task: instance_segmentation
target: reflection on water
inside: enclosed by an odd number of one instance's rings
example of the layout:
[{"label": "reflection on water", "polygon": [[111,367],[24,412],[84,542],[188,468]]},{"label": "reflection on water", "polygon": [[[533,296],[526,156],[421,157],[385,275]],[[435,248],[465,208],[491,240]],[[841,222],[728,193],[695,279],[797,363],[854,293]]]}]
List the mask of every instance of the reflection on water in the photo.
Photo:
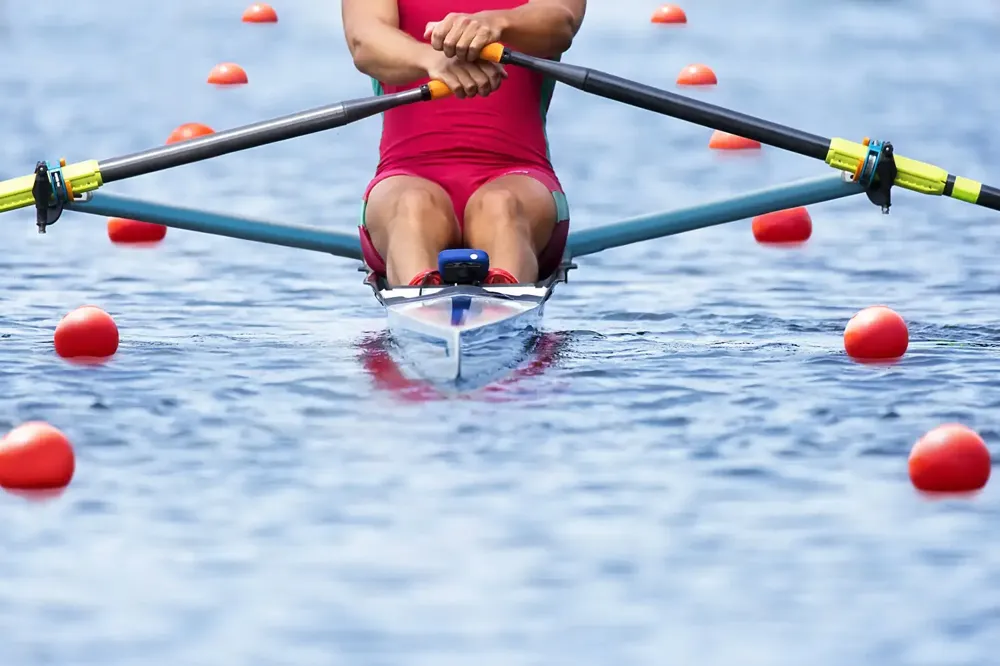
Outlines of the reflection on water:
[{"label": "reflection on water", "polygon": [[437,356],[444,352],[440,349],[419,349],[421,342],[417,340],[398,340],[385,331],[365,336],[357,343],[360,361],[378,389],[391,392],[401,399],[409,401],[426,401],[474,395],[477,388],[493,397],[508,391],[526,378],[540,375],[557,363],[570,338],[569,334],[560,332],[535,333],[513,340],[500,338],[470,351],[468,365],[463,355],[463,374],[458,381],[436,381],[432,380],[435,363],[448,363],[439,359],[421,358],[421,352],[431,352],[429,356]]}]

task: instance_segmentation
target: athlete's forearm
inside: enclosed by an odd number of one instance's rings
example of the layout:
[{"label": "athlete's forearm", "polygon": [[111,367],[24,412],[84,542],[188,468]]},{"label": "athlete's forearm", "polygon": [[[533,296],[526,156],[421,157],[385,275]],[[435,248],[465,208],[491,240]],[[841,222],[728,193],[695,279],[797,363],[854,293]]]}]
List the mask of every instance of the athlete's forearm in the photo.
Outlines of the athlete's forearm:
[{"label": "athlete's forearm", "polygon": [[508,10],[490,10],[483,13],[498,21],[501,29],[500,41],[514,50],[540,57],[557,57],[569,49],[579,28],[582,17],[578,17],[561,3],[553,2],[529,2],[516,8]]},{"label": "athlete's forearm", "polygon": [[426,60],[435,53],[429,45],[419,42],[400,30],[379,21],[370,21],[352,31],[348,36],[348,45],[357,69],[380,82],[390,85],[404,85],[427,76]]}]

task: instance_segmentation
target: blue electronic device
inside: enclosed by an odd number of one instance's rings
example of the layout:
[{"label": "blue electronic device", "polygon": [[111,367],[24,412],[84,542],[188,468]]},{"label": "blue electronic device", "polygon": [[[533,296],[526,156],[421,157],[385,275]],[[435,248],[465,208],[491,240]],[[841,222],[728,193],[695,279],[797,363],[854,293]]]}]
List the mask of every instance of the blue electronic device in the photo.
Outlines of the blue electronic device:
[{"label": "blue electronic device", "polygon": [[490,266],[488,254],[482,250],[472,249],[450,249],[439,252],[438,263],[438,270],[444,284],[469,285],[479,285],[486,280]]}]

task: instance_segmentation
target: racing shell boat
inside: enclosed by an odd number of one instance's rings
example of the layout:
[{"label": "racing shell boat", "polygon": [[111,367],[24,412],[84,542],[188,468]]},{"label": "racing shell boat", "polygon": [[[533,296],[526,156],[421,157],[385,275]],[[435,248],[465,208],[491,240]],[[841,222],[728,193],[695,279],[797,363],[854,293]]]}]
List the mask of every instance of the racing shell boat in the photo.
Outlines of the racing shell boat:
[{"label": "racing shell boat", "polygon": [[485,252],[474,250],[443,251],[439,263],[439,272],[446,284],[442,286],[389,286],[384,278],[370,271],[366,281],[387,313],[387,326],[394,342],[405,351],[405,356],[426,379],[456,381],[463,377],[477,376],[516,365],[530,347],[541,328],[544,307],[557,284],[566,281],[567,272],[575,266],[567,262],[545,280],[532,284],[509,284],[485,285],[480,282],[488,269],[488,257]]}]

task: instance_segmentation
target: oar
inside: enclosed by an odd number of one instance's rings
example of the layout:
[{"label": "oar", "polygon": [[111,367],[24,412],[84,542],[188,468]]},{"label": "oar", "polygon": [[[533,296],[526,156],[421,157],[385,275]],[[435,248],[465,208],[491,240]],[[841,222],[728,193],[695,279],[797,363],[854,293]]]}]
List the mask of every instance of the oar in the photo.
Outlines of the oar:
[{"label": "oar", "polygon": [[65,204],[72,202],[74,196],[98,189],[104,184],[200,161],[239,151],[340,127],[404,105],[447,97],[452,93],[445,84],[438,81],[431,81],[417,88],[390,94],[346,101],[136,153],[100,161],[92,160],[67,165],[63,158],[57,165],[39,161],[33,174],[0,182],[0,212],[36,205],[38,231],[44,233],[47,226],[56,222]]},{"label": "oar", "polygon": [[839,138],[829,139],[592,69],[535,57],[512,51],[496,43],[483,50],[481,58],[497,63],[517,65],[545,75],[559,82],[592,94],[714,129],[746,137],[771,146],[823,161],[834,168],[853,174],[855,180],[865,187],[870,200],[887,212],[891,203],[890,188],[895,185],[928,195],[943,195],[1000,211],[1000,189],[966,178],[954,175],[935,165],[895,155],[891,142],[865,139],[862,144]]}]

